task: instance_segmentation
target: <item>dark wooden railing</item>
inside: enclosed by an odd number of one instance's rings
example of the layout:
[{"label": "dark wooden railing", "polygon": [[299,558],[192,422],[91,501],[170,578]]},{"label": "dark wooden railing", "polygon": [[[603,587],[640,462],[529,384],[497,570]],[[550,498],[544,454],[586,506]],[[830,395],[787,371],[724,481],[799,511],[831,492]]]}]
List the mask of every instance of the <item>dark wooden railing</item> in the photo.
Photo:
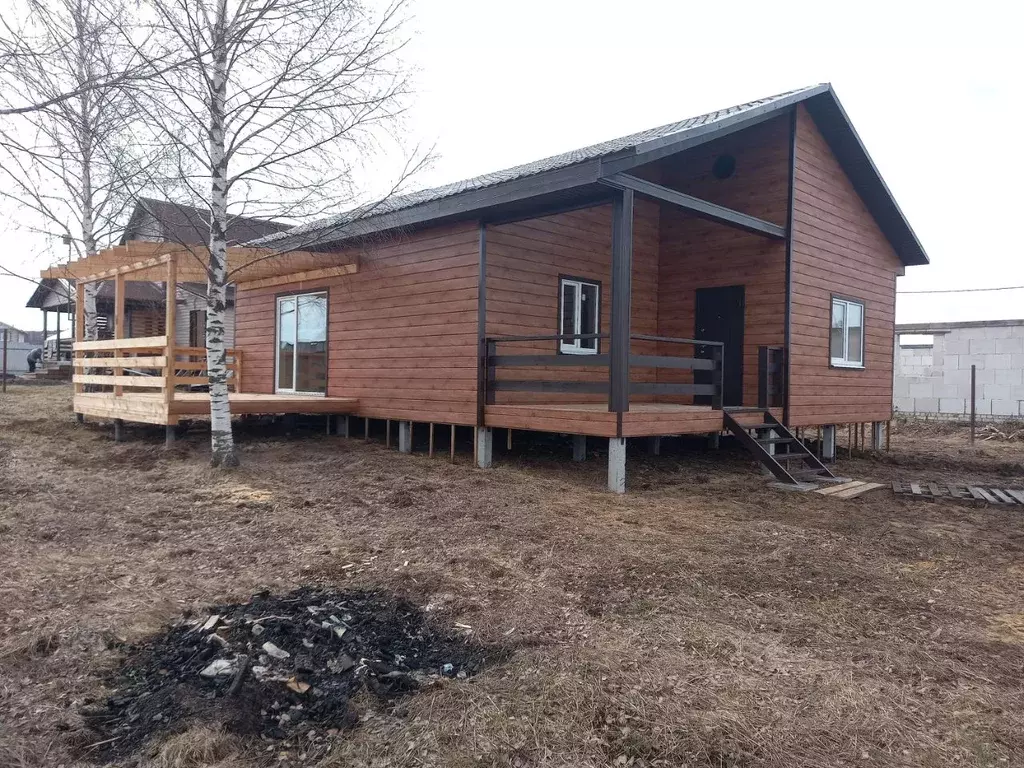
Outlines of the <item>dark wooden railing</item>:
[{"label": "dark wooden railing", "polygon": [[[528,379],[499,379],[496,372],[500,368],[532,367],[587,368],[609,368],[611,356],[607,353],[585,354],[531,353],[525,354],[498,354],[498,345],[505,343],[555,342],[578,340],[602,340],[610,338],[607,334],[570,334],[566,335],[504,336],[487,338],[482,346],[481,381],[484,404],[494,404],[497,392],[526,392],[556,394],[609,394],[610,379],[588,381]],[[703,371],[708,372],[708,382],[673,382],[629,381],[629,395],[692,395],[710,397],[711,408],[722,409],[724,345],[720,342],[637,334],[629,337],[633,341],[661,344],[679,344],[703,348],[708,357],[686,357],[655,354],[629,354],[630,369],[639,368]]]},{"label": "dark wooden railing", "polygon": [[785,402],[785,353],[783,347],[761,346],[758,350],[758,408],[784,407]]}]

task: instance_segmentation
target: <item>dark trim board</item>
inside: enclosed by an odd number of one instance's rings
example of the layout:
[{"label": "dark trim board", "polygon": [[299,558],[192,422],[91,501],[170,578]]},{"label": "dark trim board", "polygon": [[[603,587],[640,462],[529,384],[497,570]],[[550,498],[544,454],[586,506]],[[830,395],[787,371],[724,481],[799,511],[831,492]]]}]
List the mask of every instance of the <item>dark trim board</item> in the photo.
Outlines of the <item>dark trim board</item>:
[{"label": "dark trim board", "polygon": [[797,161],[797,138],[798,116],[797,108],[793,107],[790,115],[789,140],[788,193],[786,234],[785,267],[784,364],[784,395],[782,424],[788,426],[790,422],[790,409],[791,375],[792,371],[791,358],[793,288],[793,257],[795,230],[795,192]]},{"label": "dark trim board", "polygon": [[486,267],[487,243],[486,237],[487,223],[481,219],[479,223],[478,267],[477,323],[478,327],[477,350],[477,407],[476,426],[483,427],[485,418],[487,373],[485,369],[485,362],[488,355],[486,332],[486,317],[487,271]]},{"label": "dark trim board", "polygon": [[613,206],[612,226],[611,331],[609,375],[609,410],[621,413],[629,410],[630,350],[631,292],[633,244],[634,192],[625,188],[615,200]]},{"label": "dark trim board", "polygon": [[787,235],[784,227],[702,199],[623,173],[619,173],[600,179],[601,183],[624,190],[631,190],[638,194],[675,205],[701,218],[727,225],[748,232],[779,240],[785,239]]}]

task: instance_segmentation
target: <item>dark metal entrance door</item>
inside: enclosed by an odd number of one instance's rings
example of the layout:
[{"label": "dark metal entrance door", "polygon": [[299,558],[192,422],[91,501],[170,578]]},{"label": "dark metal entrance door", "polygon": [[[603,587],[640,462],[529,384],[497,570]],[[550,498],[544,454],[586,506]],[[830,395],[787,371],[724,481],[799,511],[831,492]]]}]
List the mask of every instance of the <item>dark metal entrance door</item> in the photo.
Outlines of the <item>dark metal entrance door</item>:
[{"label": "dark metal entrance door", "polygon": [[[724,342],[724,357],[723,406],[742,406],[743,356],[743,343],[745,319],[744,285],[697,289],[695,305],[695,339]],[[695,383],[711,383],[712,371],[694,371]],[[697,346],[696,357],[711,358],[711,351],[709,346]],[[695,404],[711,405],[711,396],[694,396]]]}]

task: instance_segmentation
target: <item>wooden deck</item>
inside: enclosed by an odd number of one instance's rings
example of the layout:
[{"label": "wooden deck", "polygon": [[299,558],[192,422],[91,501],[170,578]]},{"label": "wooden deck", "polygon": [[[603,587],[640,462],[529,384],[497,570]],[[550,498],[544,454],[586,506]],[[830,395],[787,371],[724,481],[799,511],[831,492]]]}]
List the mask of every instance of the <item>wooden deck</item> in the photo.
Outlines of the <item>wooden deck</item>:
[{"label": "wooden deck", "polygon": [[[489,405],[485,407],[485,426],[607,437],[616,437],[616,414],[608,410],[607,403],[580,403],[576,404],[545,404]],[[629,411],[623,414],[622,437],[656,436],[680,434],[702,434],[724,430],[722,411],[713,409],[709,406],[684,405],[665,403],[632,403]],[[760,418],[755,414],[736,414],[741,424],[750,419],[760,423]]]},{"label": "wooden deck", "polygon": [[[127,392],[118,396],[111,392],[83,393],[74,396],[74,411],[89,416],[155,424],[175,424],[183,418],[201,417],[209,414],[209,394],[194,392],[175,392],[171,404],[166,403],[163,392]],[[232,415],[277,414],[345,414],[354,412],[358,402],[355,398],[243,393],[229,393]]]}]

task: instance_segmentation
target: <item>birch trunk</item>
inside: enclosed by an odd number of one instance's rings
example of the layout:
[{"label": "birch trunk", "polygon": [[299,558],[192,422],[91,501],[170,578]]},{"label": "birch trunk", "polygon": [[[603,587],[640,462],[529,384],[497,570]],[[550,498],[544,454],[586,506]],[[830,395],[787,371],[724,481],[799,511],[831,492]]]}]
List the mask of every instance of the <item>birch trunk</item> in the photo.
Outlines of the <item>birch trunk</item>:
[{"label": "birch trunk", "polygon": [[[94,149],[92,114],[93,105],[91,92],[85,91],[78,98],[77,130],[79,150],[81,154],[81,222],[84,252],[87,257],[95,255],[98,251],[95,233],[96,227],[94,205],[94,190],[92,180],[92,164]],[[90,45],[88,11],[81,1],[74,5],[72,13],[76,34],[75,65],[80,83],[90,82],[93,74],[88,47]],[[98,324],[97,301],[99,282],[85,284],[83,293],[84,335],[85,340],[98,340]]]},{"label": "birch trunk", "polygon": [[239,464],[233,438],[227,379],[225,332],[227,261],[226,225],[227,219],[227,179],[228,167],[225,135],[227,76],[227,52],[225,36],[227,20],[226,0],[219,0],[213,38],[213,55],[209,120],[209,155],[211,170],[209,266],[206,339],[208,375],[210,394],[211,441],[211,464],[215,467],[235,467]]}]

